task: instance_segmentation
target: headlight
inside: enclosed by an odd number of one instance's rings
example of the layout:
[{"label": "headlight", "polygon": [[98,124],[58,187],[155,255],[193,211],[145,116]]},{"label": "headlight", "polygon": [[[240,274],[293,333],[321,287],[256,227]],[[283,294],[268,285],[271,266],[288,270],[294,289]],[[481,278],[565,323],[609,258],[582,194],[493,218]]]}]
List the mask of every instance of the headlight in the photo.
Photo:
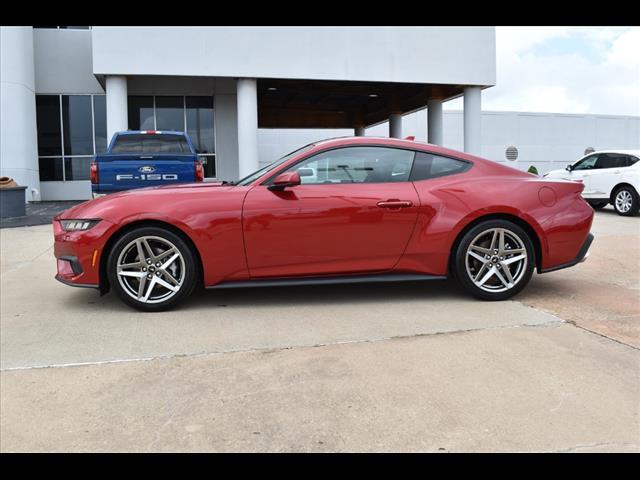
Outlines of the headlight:
[{"label": "headlight", "polygon": [[75,219],[73,220],[60,220],[62,227],[65,231],[84,231],[89,229],[96,225],[100,220],[98,219]]}]

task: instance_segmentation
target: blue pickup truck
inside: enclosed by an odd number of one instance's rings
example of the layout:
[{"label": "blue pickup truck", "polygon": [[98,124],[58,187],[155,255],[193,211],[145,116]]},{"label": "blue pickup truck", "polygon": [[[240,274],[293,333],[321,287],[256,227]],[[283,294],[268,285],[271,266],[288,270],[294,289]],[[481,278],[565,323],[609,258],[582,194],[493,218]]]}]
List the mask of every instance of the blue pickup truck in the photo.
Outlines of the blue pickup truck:
[{"label": "blue pickup truck", "polygon": [[187,133],[174,131],[124,131],[115,133],[105,154],[97,155],[90,167],[90,175],[93,197],[124,190],[175,183],[187,183],[203,181],[204,172],[203,166]]}]

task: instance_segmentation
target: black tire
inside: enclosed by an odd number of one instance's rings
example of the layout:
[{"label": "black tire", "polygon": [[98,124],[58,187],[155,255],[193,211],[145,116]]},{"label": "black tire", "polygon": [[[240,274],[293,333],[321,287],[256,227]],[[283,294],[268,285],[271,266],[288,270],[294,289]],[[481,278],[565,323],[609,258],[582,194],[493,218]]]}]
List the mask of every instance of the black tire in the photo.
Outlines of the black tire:
[{"label": "black tire", "polygon": [[[167,229],[156,227],[141,227],[127,233],[120,238],[112,248],[107,260],[107,273],[111,286],[123,302],[139,310],[151,312],[167,310],[173,308],[190,295],[196,285],[199,271],[195,256],[191,249],[181,237]],[[118,260],[122,255],[136,255],[131,243],[144,237],[146,239],[152,238],[146,243],[158,252],[158,245],[162,246],[164,241],[168,242],[177,249],[183,262],[179,262],[180,256],[174,263],[180,263],[176,268],[182,278],[174,287],[178,290],[174,292],[159,285],[151,287],[153,292],[159,290],[169,296],[166,300],[149,298],[155,303],[149,303],[132,297],[134,292],[128,293],[126,288],[135,282],[141,283],[143,280],[131,280],[127,277],[128,283],[123,280],[124,286],[120,282],[117,272]],[[153,279],[153,272],[148,271],[155,266],[150,264],[145,275],[152,280],[144,280],[150,284]],[[166,281],[167,279],[159,268],[154,271],[157,276]],[[166,257],[155,265],[161,264],[168,259]],[[139,254],[133,261],[138,262]],[[172,257],[175,253],[167,256]],[[162,298],[162,293],[158,296]],[[127,252],[123,253],[126,248]]]},{"label": "black tire", "polygon": [[[625,216],[633,216],[637,215],[640,209],[640,199],[637,192],[633,187],[626,185],[618,188],[614,191],[612,198],[612,203],[616,212],[618,215]],[[619,199],[620,195],[626,195],[630,196],[631,204],[629,209],[625,211],[624,210],[626,207],[620,204]]]},{"label": "black tire", "polygon": [[590,206],[595,210],[600,210],[608,205],[609,202],[605,201],[596,202],[594,201],[589,201]]},{"label": "black tire", "polygon": [[[453,259],[454,277],[463,288],[476,297],[484,300],[495,301],[508,299],[520,292],[529,282],[534,271],[536,260],[533,244],[527,232],[519,226],[509,221],[496,219],[484,221],[476,225],[464,234],[458,243]],[[515,242],[519,239],[526,254],[526,259],[511,263],[507,266],[501,262],[500,258],[507,259],[514,258],[520,254],[509,254],[507,249],[507,256],[490,255],[491,260],[487,260],[485,255],[486,266],[470,257],[468,269],[467,260],[469,247],[474,240],[484,238],[483,235],[491,235],[492,229],[505,229],[505,244],[507,248],[512,248],[511,243],[516,247],[520,248]],[[495,267],[504,279],[504,268],[509,268],[509,275],[516,273],[513,286],[509,287],[500,281],[498,275],[494,274],[489,280],[497,283],[496,288],[507,288],[503,291],[488,291],[475,284],[472,276],[476,275],[477,281],[482,272],[488,275],[490,268]],[[485,288],[491,288],[487,281]],[[477,269],[474,265],[484,265]]]}]

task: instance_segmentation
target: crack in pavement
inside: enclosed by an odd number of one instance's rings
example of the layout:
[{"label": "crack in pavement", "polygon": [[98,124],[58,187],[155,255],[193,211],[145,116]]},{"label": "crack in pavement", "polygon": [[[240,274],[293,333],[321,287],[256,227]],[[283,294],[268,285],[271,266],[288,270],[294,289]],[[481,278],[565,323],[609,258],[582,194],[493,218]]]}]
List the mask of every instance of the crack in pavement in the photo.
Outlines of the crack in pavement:
[{"label": "crack in pavement", "polygon": [[179,358],[187,358],[220,355],[232,353],[260,352],[269,353],[300,348],[316,348],[336,345],[370,343],[392,340],[398,340],[449,334],[457,334],[525,327],[531,328],[544,327],[556,327],[566,323],[563,319],[559,319],[540,324],[531,324],[509,325],[438,332],[375,338],[363,340],[349,340],[309,345],[295,345],[279,347],[261,347],[241,349],[233,349],[220,351],[170,354],[127,359],[118,359],[58,364],[12,367],[0,369],[0,372],[5,372],[53,368],[64,368],[123,363],[152,361]]}]

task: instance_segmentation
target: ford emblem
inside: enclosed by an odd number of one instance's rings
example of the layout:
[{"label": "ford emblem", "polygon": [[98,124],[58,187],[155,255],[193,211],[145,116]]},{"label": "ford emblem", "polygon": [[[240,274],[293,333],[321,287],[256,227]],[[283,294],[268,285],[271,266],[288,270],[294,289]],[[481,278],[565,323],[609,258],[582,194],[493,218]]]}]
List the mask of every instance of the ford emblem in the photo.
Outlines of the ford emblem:
[{"label": "ford emblem", "polygon": [[143,166],[139,168],[139,172],[142,173],[152,173],[156,171],[155,167],[151,166]]}]

